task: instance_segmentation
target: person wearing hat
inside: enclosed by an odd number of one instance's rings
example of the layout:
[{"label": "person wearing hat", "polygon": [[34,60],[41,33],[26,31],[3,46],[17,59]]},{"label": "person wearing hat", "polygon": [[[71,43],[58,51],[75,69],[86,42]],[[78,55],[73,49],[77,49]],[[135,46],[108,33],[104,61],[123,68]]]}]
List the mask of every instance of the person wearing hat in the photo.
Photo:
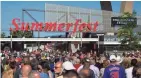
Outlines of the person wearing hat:
[{"label": "person wearing hat", "polygon": [[115,57],[117,58],[117,64],[121,65],[120,64],[122,63],[123,59],[123,58],[119,56]]},{"label": "person wearing hat", "polygon": [[64,70],[75,70],[75,68],[71,62],[69,61],[67,61],[62,64]]},{"label": "person wearing hat", "polygon": [[105,68],[103,78],[126,78],[126,76],[125,69],[121,66],[117,64],[117,59],[115,55],[111,55],[110,58],[110,62],[111,64],[107,67]]},{"label": "person wearing hat", "polygon": [[69,61],[65,61],[62,65],[63,69],[63,78],[79,78],[79,76],[73,64]]},{"label": "person wearing hat", "polygon": [[78,73],[77,72],[73,70],[68,70],[70,71],[66,71],[63,76],[63,78],[80,78]]}]

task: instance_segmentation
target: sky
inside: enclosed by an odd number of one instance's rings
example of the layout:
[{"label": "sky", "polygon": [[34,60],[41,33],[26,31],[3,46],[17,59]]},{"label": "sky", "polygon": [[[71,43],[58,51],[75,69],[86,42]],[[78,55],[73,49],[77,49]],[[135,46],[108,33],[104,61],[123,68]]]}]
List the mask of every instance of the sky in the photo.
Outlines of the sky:
[{"label": "sky", "polygon": [[[56,4],[64,5],[69,6],[79,7],[83,8],[87,8],[92,9],[101,10],[100,1],[2,1],[1,4],[1,31],[6,33],[7,37],[9,35],[9,31],[8,31],[11,25],[11,22],[13,18],[20,18],[21,20],[22,16],[22,9],[36,9],[45,10],[45,3]],[[43,12],[28,12],[36,19],[38,20],[36,21],[43,22],[44,20],[44,16]],[[111,1],[112,7],[113,12],[120,12],[120,9],[121,1]],[[136,14],[141,16],[141,11],[140,4],[141,6],[141,1],[134,1],[133,10],[134,10],[138,13]],[[55,32],[41,32],[40,35],[41,37],[55,35],[62,35],[65,33],[63,32],[59,32],[61,33]],[[24,14],[25,21],[33,21],[29,16],[25,15]],[[35,31],[34,36],[37,37],[37,32],[36,33]]]}]

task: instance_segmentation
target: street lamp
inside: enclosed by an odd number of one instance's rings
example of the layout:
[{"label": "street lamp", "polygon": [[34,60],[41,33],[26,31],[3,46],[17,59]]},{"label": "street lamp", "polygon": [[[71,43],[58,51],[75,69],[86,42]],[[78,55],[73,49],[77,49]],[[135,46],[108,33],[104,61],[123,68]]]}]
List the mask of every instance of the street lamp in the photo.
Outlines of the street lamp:
[{"label": "street lamp", "polygon": [[[12,43],[12,30],[10,30],[10,40],[11,44],[10,42],[11,48],[11,52],[12,50],[12,46],[13,48]],[[10,27],[11,29],[11,25],[10,23]]]},{"label": "street lamp", "polygon": [[97,34],[98,38],[98,52],[99,54],[99,49],[100,41],[99,40],[100,36],[103,36],[105,34]]},{"label": "street lamp", "polygon": [[11,43],[11,51],[12,49],[12,31],[10,35]]},{"label": "street lamp", "polygon": [[83,34],[81,31],[81,49],[82,47],[83,42],[82,44],[82,38]]}]

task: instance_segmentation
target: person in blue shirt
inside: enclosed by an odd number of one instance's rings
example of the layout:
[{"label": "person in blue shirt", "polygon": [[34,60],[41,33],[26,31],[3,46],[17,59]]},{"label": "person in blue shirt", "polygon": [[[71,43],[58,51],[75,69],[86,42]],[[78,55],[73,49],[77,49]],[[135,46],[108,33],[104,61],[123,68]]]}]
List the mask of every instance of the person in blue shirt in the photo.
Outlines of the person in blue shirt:
[{"label": "person in blue shirt", "polygon": [[49,78],[48,74],[43,72],[40,73],[40,78]]},{"label": "person in blue shirt", "polygon": [[46,61],[41,61],[39,65],[38,64],[38,69],[40,73],[40,78],[49,78],[48,71],[47,67],[48,68],[49,67],[48,63],[44,62]]},{"label": "person in blue shirt", "polygon": [[126,76],[125,69],[121,66],[117,64],[116,57],[115,55],[111,55],[110,58],[110,62],[111,64],[107,67],[105,68],[103,78],[126,78]]}]

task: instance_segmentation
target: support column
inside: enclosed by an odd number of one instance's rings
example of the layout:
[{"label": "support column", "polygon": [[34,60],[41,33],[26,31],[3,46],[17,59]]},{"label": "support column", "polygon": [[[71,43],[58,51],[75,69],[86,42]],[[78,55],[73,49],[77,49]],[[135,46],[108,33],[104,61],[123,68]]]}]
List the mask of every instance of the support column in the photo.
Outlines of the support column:
[{"label": "support column", "polygon": [[121,5],[120,11],[121,13],[128,12],[132,14],[133,10],[133,1],[123,1],[122,0]]},{"label": "support column", "polygon": [[111,1],[100,1],[102,13],[103,22],[104,28],[104,32],[114,32],[114,28],[111,27],[111,22],[112,8]]}]

